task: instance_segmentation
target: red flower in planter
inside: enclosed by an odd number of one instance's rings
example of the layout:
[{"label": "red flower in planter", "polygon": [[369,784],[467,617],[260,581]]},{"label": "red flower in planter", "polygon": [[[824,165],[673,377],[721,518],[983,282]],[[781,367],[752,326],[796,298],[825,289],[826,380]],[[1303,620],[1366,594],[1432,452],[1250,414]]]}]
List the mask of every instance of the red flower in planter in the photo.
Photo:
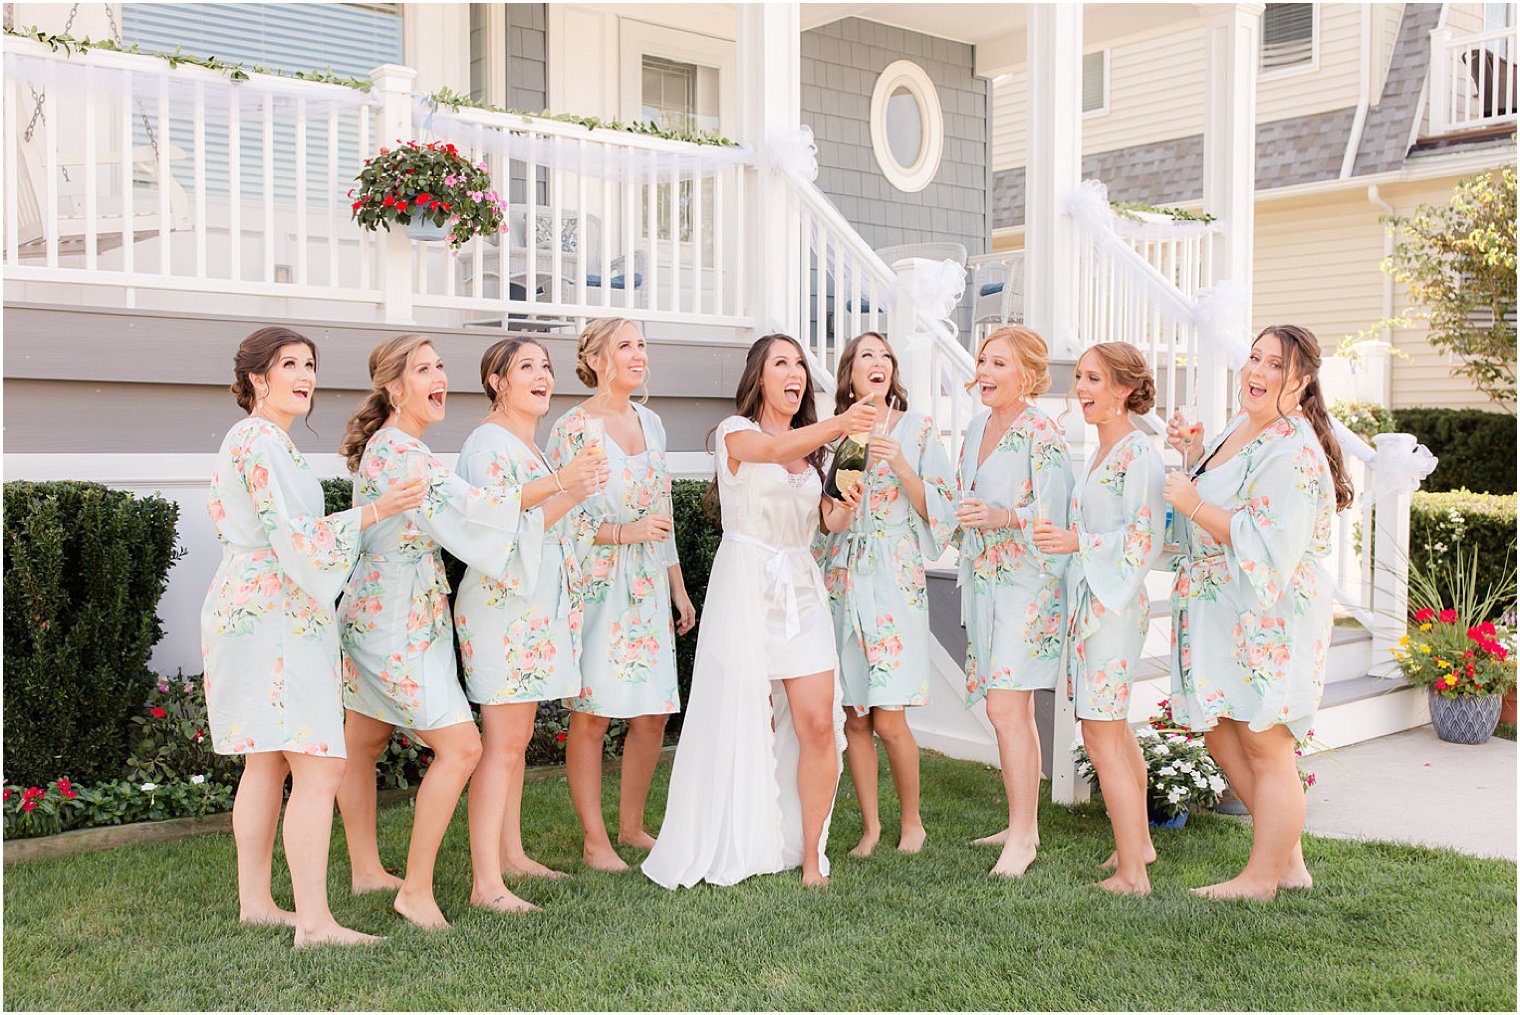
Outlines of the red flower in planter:
[{"label": "red flower in planter", "polygon": [[1455,609],[1444,609],[1438,614],[1437,619],[1442,623],[1454,623],[1457,619],[1457,615]]},{"label": "red flower in planter", "polygon": [[418,195],[415,199],[415,203],[420,207],[426,206],[431,200],[431,196],[426,193]]},{"label": "red flower in planter", "polygon": [[451,209],[451,205],[447,202],[439,202],[439,207],[445,212],[449,212]]},{"label": "red flower in planter", "polygon": [[387,195],[383,200],[383,205],[388,206],[393,206],[396,202],[394,195]]},{"label": "red flower in planter", "polygon": [[156,718],[164,718],[167,714],[166,710],[156,706],[150,709],[150,713]]},{"label": "red flower in planter", "polygon": [[28,799],[23,802],[20,809],[26,812],[30,812],[34,810],[36,805],[34,800]]},{"label": "red flower in planter", "polygon": [[567,734],[562,732],[557,734],[556,740],[562,743],[567,740]]},{"label": "red flower in planter", "polygon": [[396,204],[397,212],[406,212],[408,205],[406,201],[401,201]]},{"label": "red flower in planter", "polygon": [[72,787],[70,780],[66,778],[60,778],[56,784],[62,796],[67,799],[71,799],[76,798],[78,794]]},{"label": "red flower in planter", "polygon": [[409,747],[410,745],[409,740],[403,736],[401,739],[401,743],[403,747]]},{"label": "red flower in planter", "polygon": [[1431,621],[1435,618],[1435,611],[1430,608],[1423,608],[1414,615],[1417,622],[1423,623]]},{"label": "red flower in planter", "polygon": [[5,788],[3,792],[3,801],[8,802],[12,799],[14,792],[11,788]]}]

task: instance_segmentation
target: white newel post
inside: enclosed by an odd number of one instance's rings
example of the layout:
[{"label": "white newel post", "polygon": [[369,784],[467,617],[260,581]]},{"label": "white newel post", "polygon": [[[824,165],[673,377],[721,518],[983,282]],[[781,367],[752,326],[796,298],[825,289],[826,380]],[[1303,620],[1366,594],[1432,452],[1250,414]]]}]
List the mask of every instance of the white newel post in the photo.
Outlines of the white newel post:
[{"label": "white newel post", "polygon": [[771,165],[770,140],[794,133],[800,125],[800,15],[798,3],[741,3],[736,5],[741,137],[755,146],[754,186],[743,210],[748,279],[745,287],[758,334],[795,329],[787,299],[789,243],[793,242],[788,230],[787,189],[779,173]]},{"label": "white newel post", "polygon": [[[381,245],[381,278],[386,324],[413,324],[412,279],[412,242],[398,226],[377,237]],[[393,146],[397,140],[412,140],[413,98],[412,94],[417,72],[409,67],[386,64],[370,72],[375,92],[382,97],[381,123],[374,148]]]},{"label": "white newel post", "polygon": [[[1407,631],[1411,492],[1396,491],[1382,494],[1375,500],[1373,529],[1372,660],[1370,671],[1373,676],[1395,676],[1398,671],[1391,651]],[[1386,433],[1373,436],[1373,441],[1380,459],[1387,461],[1402,461],[1414,451],[1418,439],[1412,434]]]},{"label": "white newel post", "polygon": [[917,291],[914,280],[917,258],[905,258],[890,265],[896,276],[896,298],[891,310],[895,324],[893,335],[894,349],[899,362],[900,374],[911,406],[932,406],[937,404],[937,392],[931,390],[931,366],[933,336],[922,331],[919,326],[922,316],[912,304],[913,294]]},{"label": "white newel post", "polygon": [[[1249,331],[1253,320],[1251,311],[1257,76],[1261,16],[1265,5],[1258,2],[1221,5],[1206,20],[1206,100],[1204,142],[1203,210],[1217,217],[1221,231],[1213,244],[1213,278],[1237,285],[1245,301],[1239,326]],[[1197,398],[1200,416],[1206,433],[1214,433],[1227,421],[1229,372],[1239,364],[1228,363],[1222,351],[1200,342]]]},{"label": "white newel post", "polygon": [[[1054,358],[1074,359],[1077,355],[1078,269],[1076,227],[1067,209],[1081,181],[1081,124],[1083,4],[1028,4],[1028,155],[1026,178],[1025,310],[1027,324],[1048,340]],[[1076,736],[1074,705],[1059,689],[1055,695],[1053,740],[1050,762],[1052,802],[1075,805],[1089,798],[1089,787],[1077,774],[1069,749]]]},{"label": "white newel post", "polygon": [[1450,112],[1451,68],[1449,63],[1450,45],[1453,34],[1451,28],[1439,27],[1431,31],[1427,93],[1430,132],[1435,136],[1450,130]]}]

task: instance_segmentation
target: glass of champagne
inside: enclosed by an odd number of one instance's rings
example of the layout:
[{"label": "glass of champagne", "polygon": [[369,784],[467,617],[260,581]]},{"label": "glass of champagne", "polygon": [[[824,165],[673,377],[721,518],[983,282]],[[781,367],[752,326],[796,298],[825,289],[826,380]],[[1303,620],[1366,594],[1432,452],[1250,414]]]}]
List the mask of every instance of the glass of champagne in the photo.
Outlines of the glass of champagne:
[{"label": "glass of champagne", "polygon": [[[593,417],[588,414],[584,418],[583,424],[584,446],[599,451],[604,455],[606,454],[606,439],[605,420],[599,417]],[[598,480],[596,492],[600,493],[602,489],[602,483]]]}]

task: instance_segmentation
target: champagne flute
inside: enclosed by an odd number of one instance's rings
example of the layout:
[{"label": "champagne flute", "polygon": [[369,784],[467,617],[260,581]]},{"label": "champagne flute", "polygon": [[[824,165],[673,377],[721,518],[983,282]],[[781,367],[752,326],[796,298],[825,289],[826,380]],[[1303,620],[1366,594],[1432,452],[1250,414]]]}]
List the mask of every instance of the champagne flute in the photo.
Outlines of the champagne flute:
[{"label": "champagne flute", "polygon": [[[605,419],[598,417],[593,417],[588,414],[583,419],[584,446],[593,449],[606,453],[606,440]],[[596,488],[597,493],[602,492],[602,482],[598,480]]]}]

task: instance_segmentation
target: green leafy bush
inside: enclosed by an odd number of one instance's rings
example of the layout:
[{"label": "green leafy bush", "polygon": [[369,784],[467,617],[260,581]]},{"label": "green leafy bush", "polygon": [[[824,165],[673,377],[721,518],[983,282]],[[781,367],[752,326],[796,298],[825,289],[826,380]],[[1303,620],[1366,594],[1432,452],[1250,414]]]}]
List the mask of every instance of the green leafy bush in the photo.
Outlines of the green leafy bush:
[{"label": "green leafy bush", "polygon": [[149,781],[113,780],[77,786],[63,777],[44,786],[5,785],[3,792],[3,833],[6,840],[47,835],[77,829],[183,817],[201,817],[230,810],[236,785],[197,775],[184,781],[162,784]]},{"label": "green leafy bush", "polygon": [[[1467,622],[1499,621],[1503,613],[1516,607],[1516,593],[1511,570],[1514,558],[1517,499],[1514,493],[1499,495],[1459,490],[1446,492],[1417,492],[1413,495],[1410,519],[1410,566],[1415,573],[1441,575],[1447,574],[1438,564],[1461,550],[1465,553],[1475,553],[1476,585],[1480,591],[1493,587],[1501,591],[1494,616],[1464,617]],[[1457,589],[1434,590],[1429,598],[1448,604],[1458,601]]]},{"label": "green leafy bush", "polygon": [[4,738],[6,773],[13,781],[45,785],[66,774],[88,783],[121,775],[131,749],[131,717],[138,714],[156,681],[146,662],[163,632],[157,611],[172,563],[180,554],[174,543],[178,506],[158,497],[139,498],[95,483],[67,482],[10,482],[4,486]]},{"label": "green leafy bush", "polygon": [[[698,617],[698,623],[690,632],[677,638],[678,684],[683,705],[689,699],[695,651],[708,581],[721,533],[702,505],[702,497],[709,485],[707,480],[677,480],[672,483],[672,504],[675,534],[684,583]],[[678,716],[672,719],[672,729],[679,728]]]},{"label": "green leafy bush", "polygon": [[1439,492],[1463,489],[1490,494],[1513,494],[1516,490],[1516,417],[1474,409],[1420,407],[1394,410],[1395,431],[1412,433],[1438,457],[1439,465],[1423,484],[1424,491]]}]

